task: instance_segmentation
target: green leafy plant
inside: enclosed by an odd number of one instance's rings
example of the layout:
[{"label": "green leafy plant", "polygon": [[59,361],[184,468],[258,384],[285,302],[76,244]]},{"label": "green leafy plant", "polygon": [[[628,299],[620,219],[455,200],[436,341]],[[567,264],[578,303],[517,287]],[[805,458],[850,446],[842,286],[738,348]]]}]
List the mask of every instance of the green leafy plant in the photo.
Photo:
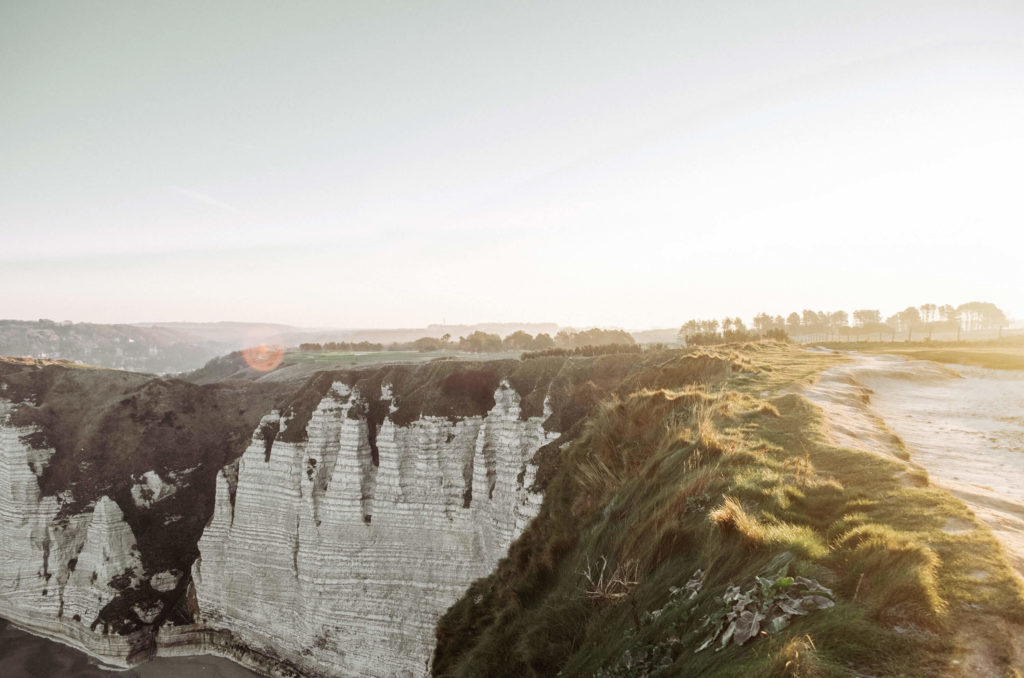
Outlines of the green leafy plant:
[{"label": "green leafy plant", "polygon": [[[646,627],[656,622],[659,618],[668,613],[677,618],[668,627],[671,633],[665,640],[653,643],[637,643],[625,651],[614,665],[602,668],[594,674],[594,678],[636,678],[654,675],[660,670],[671,666],[678,653],[679,638],[677,634],[679,622],[689,614],[690,610],[684,609],[692,606],[702,588],[704,579],[704,570],[698,569],[683,587],[669,586],[669,599],[661,608],[645,612],[640,617],[641,624]],[[635,632],[631,629],[630,636]]]},{"label": "green leafy plant", "polygon": [[801,616],[813,611],[829,608],[835,605],[833,592],[816,581],[802,577],[781,576],[773,579],[757,576],[754,583],[744,591],[740,586],[729,586],[721,597],[722,606],[704,619],[704,626],[712,629],[711,633],[695,652],[700,652],[716,643],[718,651],[724,648],[731,642],[742,646],[762,632],[775,633],[786,627],[794,616]]},{"label": "green leafy plant", "polygon": [[657,671],[671,666],[673,660],[668,643],[660,643],[656,645],[635,647],[626,650],[617,664],[611,667],[601,669],[594,674],[594,678],[639,678],[653,675]]}]

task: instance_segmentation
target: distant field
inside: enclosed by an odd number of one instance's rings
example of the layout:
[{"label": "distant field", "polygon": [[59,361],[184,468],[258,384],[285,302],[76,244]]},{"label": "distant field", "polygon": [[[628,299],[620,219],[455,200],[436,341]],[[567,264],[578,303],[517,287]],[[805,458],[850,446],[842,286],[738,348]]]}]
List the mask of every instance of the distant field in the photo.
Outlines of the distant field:
[{"label": "distant field", "polygon": [[1001,341],[969,342],[958,343],[952,342],[937,344],[902,342],[878,343],[826,343],[821,345],[830,348],[873,353],[896,354],[915,359],[996,369],[1013,370],[1024,370],[1024,342],[1019,339],[1010,339]]},{"label": "distant field", "polygon": [[444,352],[394,351],[366,352],[310,352],[287,350],[285,356],[284,361],[302,364],[331,365],[358,365],[382,362],[421,362],[443,356]]},{"label": "distant field", "polygon": [[481,360],[485,359],[519,357],[520,351],[494,353],[476,353],[446,350],[442,351],[393,351],[359,352],[342,351],[336,352],[307,352],[290,349],[285,352],[284,361],[302,364],[314,364],[318,366],[331,365],[360,365],[387,362],[425,362],[441,358]]},{"label": "distant field", "polygon": [[386,363],[422,363],[440,359],[455,360],[467,360],[518,359],[520,351],[496,353],[474,353],[450,350],[440,351],[380,351],[370,352],[348,351],[301,351],[296,348],[290,348],[285,350],[280,366],[269,372],[261,372],[247,365],[240,351],[214,359],[202,368],[178,376],[194,383],[203,384],[237,380],[252,380],[278,382],[304,380],[317,371],[351,368]]},{"label": "distant field", "polygon": [[519,358],[520,351],[497,353],[476,353],[457,351],[399,351],[353,352],[346,351],[330,352],[314,352],[289,349],[285,353],[281,367],[261,377],[262,380],[275,381],[283,381],[303,379],[320,370],[339,369],[386,363],[421,363],[439,359],[460,360],[486,360],[502,358]]}]

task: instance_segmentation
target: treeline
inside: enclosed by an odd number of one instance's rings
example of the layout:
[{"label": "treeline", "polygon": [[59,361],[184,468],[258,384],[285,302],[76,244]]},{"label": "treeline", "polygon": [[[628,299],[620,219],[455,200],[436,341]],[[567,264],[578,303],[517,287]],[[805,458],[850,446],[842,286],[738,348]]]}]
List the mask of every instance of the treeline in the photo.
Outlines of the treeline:
[{"label": "treeline", "polygon": [[771,338],[784,340],[789,336],[803,341],[860,340],[877,338],[878,342],[887,337],[892,340],[899,336],[907,339],[931,337],[939,333],[956,333],[959,340],[961,333],[983,330],[1001,330],[1009,324],[1006,314],[990,302],[969,302],[958,306],[929,304],[909,307],[884,319],[879,309],[860,309],[853,311],[852,316],[843,310],[828,312],[805,309],[801,312],[793,312],[786,316],[761,313],[755,316],[749,330],[740,318],[727,317],[722,320],[690,320],[681,327],[678,336],[689,345],[700,345]]},{"label": "treeline", "polygon": [[478,331],[454,340],[448,333],[439,338],[423,337],[411,342],[397,342],[387,345],[369,342],[300,343],[299,350],[305,352],[349,352],[408,351],[412,350],[424,352],[446,350],[453,350],[478,353],[492,353],[508,351],[530,351],[537,352],[552,349],[573,350],[581,347],[621,345],[626,346],[635,344],[633,337],[627,332],[620,330],[605,330],[596,328],[583,331],[561,330],[553,337],[546,333],[538,333],[535,337],[524,331],[516,331],[503,338],[499,335]]},{"label": "treeline", "polygon": [[621,330],[607,330],[595,328],[583,331],[561,330],[552,337],[545,332],[532,336],[524,331],[516,331],[502,339],[499,335],[477,331],[466,337],[460,337],[455,349],[473,352],[494,352],[519,350],[526,351],[543,351],[551,349],[574,349],[579,347],[621,345],[632,345],[636,342],[629,333]]},{"label": "treeline", "polygon": [[924,304],[918,307],[909,307],[886,318],[884,324],[893,336],[905,333],[908,340],[912,339],[914,335],[931,337],[934,332],[956,332],[959,338],[961,332],[972,332],[982,330],[998,330],[1001,336],[1002,329],[1008,326],[1009,322],[1006,313],[990,302],[969,302],[955,307],[947,305]]},{"label": "treeline", "polygon": [[722,343],[757,341],[763,339],[770,339],[780,341],[789,341],[784,322],[779,316],[781,323],[775,324],[770,317],[767,324],[763,323],[749,330],[740,317],[726,317],[720,322],[716,320],[690,320],[682,326],[678,334],[680,340],[690,346],[699,345],[712,345]]}]

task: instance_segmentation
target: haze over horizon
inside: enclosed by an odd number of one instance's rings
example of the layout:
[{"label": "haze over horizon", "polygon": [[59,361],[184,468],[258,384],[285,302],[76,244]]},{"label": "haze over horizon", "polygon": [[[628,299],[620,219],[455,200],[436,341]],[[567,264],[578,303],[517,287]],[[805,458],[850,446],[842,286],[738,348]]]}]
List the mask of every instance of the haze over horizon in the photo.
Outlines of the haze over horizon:
[{"label": "haze over horizon", "polygon": [[0,290],[0,317],[105,322],[250,320],[303,326],[396,327],[544,319],[572,326],[673,327],[692,317],[752,316],[759,312],[880,308],[885,316],[910,304],[991,301],[1014,317],[1024,317],[1019,166],[1024,154],[1024,5],[1013,2],[863,2],[846,8],[809,3],[651,3],[640,6],[574,2],[498,6],[469,3],[162,3],[40,2],[0,6]]}]

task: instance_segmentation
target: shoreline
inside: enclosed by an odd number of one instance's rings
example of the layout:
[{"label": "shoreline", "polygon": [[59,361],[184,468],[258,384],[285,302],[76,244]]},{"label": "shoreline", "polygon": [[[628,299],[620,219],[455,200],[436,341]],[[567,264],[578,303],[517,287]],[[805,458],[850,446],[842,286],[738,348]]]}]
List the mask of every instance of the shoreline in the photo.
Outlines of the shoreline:
[{"label": "shoreline", "polygon": [[58,629],[54,629],[54,620],[48,620],[46,624],[35,622],[14,610],[6,609],[0,612],[0,617],[14,628],[27,634],[58,644],[85,655],[98,663],[98,668],[114,673],[127,671],[159,658],[218,657],[232,662],[240,667],[266,678],[322,678],[315,675],[303,673],[289,665],[238,643],[230,632],[209,628],[196,624],[185,626],[164,626],[154,630],[145,630],[124,636],[96,633],[76,622],[72,624],[57,619]]},{"label": "shoreline", "polygon": [[148,631],[140,631],[129,635],[105,634],[93,632],[80,623],[48,618],[44,622],[35,620],[18,609],[7,608],[0,611],[0,616],[14,627],[29,634],[54,642],[82,653],[101,663],[104,670],[117,671],[124,671],[147,661],[155,655],[153,633]]}]

